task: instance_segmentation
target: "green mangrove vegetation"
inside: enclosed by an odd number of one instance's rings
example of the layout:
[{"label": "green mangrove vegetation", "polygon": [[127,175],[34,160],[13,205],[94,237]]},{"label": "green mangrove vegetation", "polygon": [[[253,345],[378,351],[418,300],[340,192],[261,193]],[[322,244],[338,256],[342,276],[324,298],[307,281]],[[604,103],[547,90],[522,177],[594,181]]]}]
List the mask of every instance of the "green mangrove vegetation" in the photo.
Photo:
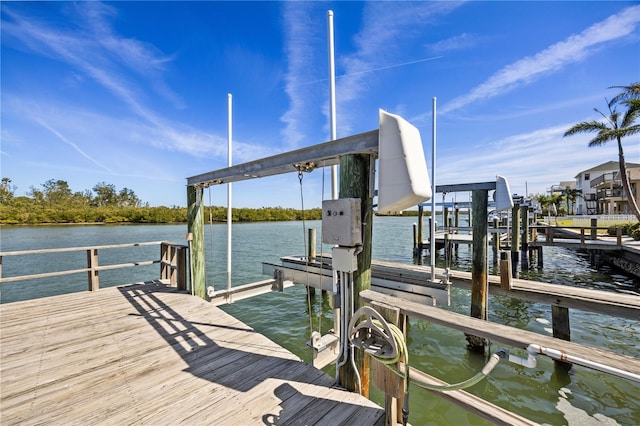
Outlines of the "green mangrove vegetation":
[{"label": "green mangrove vegetation", "polygon": [[[164,207],[166,206],[152,207],[140,200],[133,190],[126,188],[119,190],[113,185],[102,182],[95,185],[92,189],[74,193],[65,180],[49,180],[37,188],[31,187],[26,196],[15,196],[15,188],[6,176],[0,183],[0,224],[57,224],[90,223],[187,223],[187,208],[178,206]],[[303,211],[289,208],[275,207],[255,208],[233,208],[232,218],[234,222],[312,220],[321,218],[321,208],[316,208]],[[227,207],[213,206],[205,206],[205,220],[216,222],[227,221]]]}]

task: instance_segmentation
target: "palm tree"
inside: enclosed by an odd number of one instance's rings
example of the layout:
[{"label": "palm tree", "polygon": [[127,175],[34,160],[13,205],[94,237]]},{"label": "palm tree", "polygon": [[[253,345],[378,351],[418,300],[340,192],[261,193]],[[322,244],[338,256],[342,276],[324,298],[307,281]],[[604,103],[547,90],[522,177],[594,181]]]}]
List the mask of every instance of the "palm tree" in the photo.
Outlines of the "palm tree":
[{"label": "palm tree", "polygon": [[581,195],[582,191],[581,189],[577,189],[568,187],[566,187],[562,192],[565,198],[567,205],[567,213],[573,215],[574,211],[575,204],[577,197]]},{"label": "palm tree", "polygon": [[[620,176],[632,213],[640,220],[640,212],[634,196],[626,170],[626,165],[622,143],[622,138],[640,133],[640,124],[636,124],[640,115],[640,83],[634,83],[629,86],[615,86],[625,90],[610,101],[607,101],[608,115],[606,115],[596,108],[594,109],[603,117],[603,121],[592,120],[579,123],[573,126],[565,132],[564,137],[580,133],[598,133],[587,145],[590,147],[603,145],[610,141],[617,141],[618,150]],[[618,105],[622,105],[627,109],[621,113],[617,110]]]}]

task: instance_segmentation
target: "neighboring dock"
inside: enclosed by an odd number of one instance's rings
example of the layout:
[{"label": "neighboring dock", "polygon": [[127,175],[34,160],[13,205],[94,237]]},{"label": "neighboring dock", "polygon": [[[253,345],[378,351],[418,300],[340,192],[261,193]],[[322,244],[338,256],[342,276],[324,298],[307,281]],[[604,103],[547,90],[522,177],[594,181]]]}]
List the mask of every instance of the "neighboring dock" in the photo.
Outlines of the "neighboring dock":
[{"label": "neighboring dock", "polygon": [[2,425],[59,424],[143,424],[166,425],[182,423],[231,425],[262,424],[338,424],[371,425],[384,423],[384,410],[360,395],[333,388],[334,380],[218,308],[197,297],[192,297],[159,281],[51,297],[0,305],[1,325],[1,393],[0,418]]}]

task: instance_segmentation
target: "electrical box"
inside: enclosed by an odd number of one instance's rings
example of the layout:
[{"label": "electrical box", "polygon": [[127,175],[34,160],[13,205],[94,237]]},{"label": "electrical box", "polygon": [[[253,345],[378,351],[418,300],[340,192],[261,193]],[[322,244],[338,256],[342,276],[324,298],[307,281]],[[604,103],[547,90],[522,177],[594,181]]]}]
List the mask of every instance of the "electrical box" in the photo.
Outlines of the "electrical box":
[{"label": "electrical box", "polygon": [[324,200],[322,204],[323,211],[322,218],[322,243],[351,247],[362,244],[361,217],[361,203],[360,199],[354,198],[343,198],[334,200]]},{"label": "electrical box", "polygon": [[350,273],[358,270],[357,262],[356,247],[342,247],[338,246],[332,248],[332,269],[337,271]]}]

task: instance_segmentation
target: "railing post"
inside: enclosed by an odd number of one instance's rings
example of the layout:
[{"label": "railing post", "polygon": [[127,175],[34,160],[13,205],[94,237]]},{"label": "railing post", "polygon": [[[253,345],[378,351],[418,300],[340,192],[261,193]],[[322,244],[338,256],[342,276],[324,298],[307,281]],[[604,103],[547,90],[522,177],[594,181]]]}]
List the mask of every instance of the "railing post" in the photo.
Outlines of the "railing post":
[{"label": "railing post", "polygon": [[170,261],[169,271],[170,275],[170,286],[175,287],[177,284],[177,247],[173,245],[169,245]]},{"label": "railing post", "polygon": [[[402,411],[404,399],[405,387],[405,383],[403,379],[377,360],[373,359],[371,366],[371,380],[376,387],[384,392],[385,398],[385,425],[395,425],[402,424]],[[406,337],[407,316],[400,314],[399,308],[386,305],[376,302],[372,302],[372,307],[388,322],[395,325],[402,330]],[[395,367],[400,371],[404,371],[404,359],[400,359]]]},{"label": "railing post", "polygon": [[591,240],[596,240],[597,238],[597,223],[598,219],[596,218],[591,218],[591,236],[590,234]]},{"label": "railing post", "polygon": [[160,279],[168,279],[169,277],[168,271],[168,267],[167,263],[169,259],[168,253],[169,249],[169,244],[165,242],[162,242],[160,248]]},{"label": "railing post", "polygon": [[96,269],[98,265],[98,248],[87,249],[87,268],[89,269],[88,274],[88,291],[97,291],[99,288],[99,271]]},{"label": "railing post", "polygon": [[187,286],[187,246],[180,245],[177,246],[176,269],[176,283],[179,290],[186,290]]},{"label": "railing post", "polygon": [[[617,240],[616,242],[618,247],[620,247],[622,244],[622,228],[618,227],[616,229],[616,236]],[[1,271],[1,257],[0,259],[0,273]]]}]

